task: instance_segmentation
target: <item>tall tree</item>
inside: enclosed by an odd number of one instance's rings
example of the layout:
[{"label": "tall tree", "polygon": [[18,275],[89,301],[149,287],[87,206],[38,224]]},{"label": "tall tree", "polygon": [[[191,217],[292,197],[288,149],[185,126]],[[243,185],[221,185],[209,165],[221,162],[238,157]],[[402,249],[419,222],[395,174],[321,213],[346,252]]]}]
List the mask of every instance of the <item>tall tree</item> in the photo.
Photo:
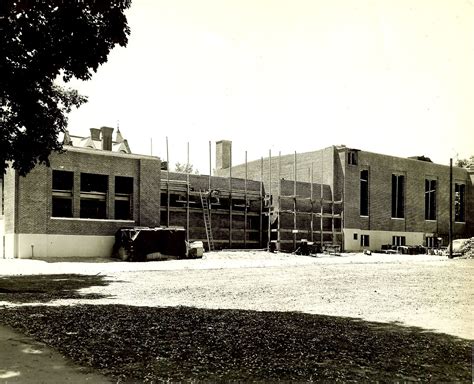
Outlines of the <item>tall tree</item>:
[{"label": "tall tree", "polygon": [[199,174],[199,171],[196,169],[195,171],[192,164],[186,163],[180,164],[182,163],[177,162],[175,166],[175,172],[182,173],[195,174]]},{"label": "tall tree", "polygon": [[470,159],[457,159],[455,165],[455,166],[459,167],[462,167],[467,168],[470,164],[474,164],[474,156],[471,156]]},{"label": "tall tree", "polygon": [[66,83],[73,77],[82,80],[88,80],[101,64],[106,63],[108,54],[115,45],[126,46],[130,32],[124,12],[131,5],[129,0],[0,0],[0,166],[4,173],[7,161],[24,176],[37,164],[42,163],[49,165],[48,158],[52,151],[62,151],[62,145],[58,139],[59,133],[64,132],[67,126],[67,115],[73,107],[78,107],[87,100],[75,90],[56,85],[54,80],[61,76]]}]

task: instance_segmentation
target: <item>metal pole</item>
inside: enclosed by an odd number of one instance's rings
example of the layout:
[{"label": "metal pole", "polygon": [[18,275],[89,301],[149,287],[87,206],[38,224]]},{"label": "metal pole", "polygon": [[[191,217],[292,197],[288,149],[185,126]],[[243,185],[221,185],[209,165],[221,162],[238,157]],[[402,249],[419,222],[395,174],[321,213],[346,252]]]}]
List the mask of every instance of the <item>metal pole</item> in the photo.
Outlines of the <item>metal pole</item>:
[{"label": "metal pole", "polygon": [[450,159],[450,163],[449,182],[449,186],[450,190],[449,195],[449,255],[449,259],[452,259],[453,257],[452,240],[453,242],[453,162],[451,157]]},{"label": "metal pole", "polygon": [[324,219],[323,221],[324,209],[323,205],[324,193],[323,189],[324,187],[324,148],[321,152],[321,175],[320,196],[320,238],[321,252],[323,251],[324,243],[324,233],[323,229]]},{"label": "metal pole", "polygon": [[233,213],[232,206],[233,202],[232,189],[232,147],[231,149],[230,156],[229,177],[229,248],[232,248],[232,241],[233,221]]},{"label": "metal pole", "polygon": [[247,152],[247,151],[245,151],[245,175],[244,192],[245,198],[244,219],[244,248],[247,248],[247,210],[248,212],[247,205],[247,199],[248,199],[247,195],[247,191],[248,185],[247,187],[248,175]]},{"label": "metal pole", "polygon": [[294,155],[294,184],[293,205],[293,250],[296,251],[296,244],[297,218],[297,212],[296,214],[297,206],[296,200],[297,190],[297,153],[295,150]]},{"label": "metal pole", "polygon": [[314,201],[313,197],[314,193],[313,188],[313,161],[311,164],[310,173],[311,171],[310,178],[310,183],[311,183],[310,187],[310,191],[311,213],[311,219],[310,223],[311,237],[311,242],[315,241],[314,240],[314,236],[313,232],[314,228]]},{"label": "metal pole", "polygon": [[262,218],[263,212],[263,157],[261,158],[260,187],[260,212],[259,233],[259,245],[261,249],[263,245],[263,216]]},{"label": "metal pole", "polygon": [[278,219],[277,226],[278,226],[277,231],[277,250],[280,251],[281,243],[281,232],[280,234],[281,226],[281,222],[280,224],[281,217],[280,213],[281,209],[281,182],[282,184],[281,177],[281,151],[279,151],[278,166],[278,214],[277,221]]},{"label": "metal pole", "polygon": [[[270,200],[268,200],[268,235],[267,248],[268,252],[270,250],[271,236],[271,207]],[[269,199],[271,199],[271,195],[272,189],[271,190],[272,176],[272,163],[271,148],[269,151],[269,190],[268,195],[269,193]]]},{"label": "metal pole", "polygon": [[189,226],[190,212],[189,199],[190,191],[189,170],[189,142],[187,142],[187,166],[188,168],[186,174],[187,197],[186,212],[186,238],[188,242],[190,241],[189,236]]},{"label": "metal pole", "polygon": [[169,176],[170,168],[169,157],[169,153],[168,138],[166,135],[166,146],[167,166],[167,227],[169,227],[170,223],[170,189]]},{"label": "metal pole", "polygon": [[212,164],[211,146],[211,141],[209,141],[209,171],[208,188],[210,194],[211,188],[211,182]]}]

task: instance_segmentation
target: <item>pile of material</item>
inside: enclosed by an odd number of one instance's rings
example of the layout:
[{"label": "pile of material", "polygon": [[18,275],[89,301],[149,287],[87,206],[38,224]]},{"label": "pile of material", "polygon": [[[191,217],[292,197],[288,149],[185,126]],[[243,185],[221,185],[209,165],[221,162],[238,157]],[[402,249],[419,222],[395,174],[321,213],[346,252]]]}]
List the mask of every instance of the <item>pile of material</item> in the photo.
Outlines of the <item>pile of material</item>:
[{"label": "pile of material", "polygon": [[473,237],[469,239],[466,239],[460,251],[461,251],[463,257],[468,258],[474,258],[474,237]]}]

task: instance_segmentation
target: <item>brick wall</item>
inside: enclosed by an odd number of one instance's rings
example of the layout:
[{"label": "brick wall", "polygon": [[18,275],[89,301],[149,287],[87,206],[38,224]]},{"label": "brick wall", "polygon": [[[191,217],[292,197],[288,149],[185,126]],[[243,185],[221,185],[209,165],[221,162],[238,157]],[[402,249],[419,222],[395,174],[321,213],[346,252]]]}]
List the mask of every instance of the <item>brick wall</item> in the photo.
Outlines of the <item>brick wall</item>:
[{"label": "brick wall", "polygon": [[[357,228],[369,230],[379,230],[403,232],[418,232],[447,234],[449,227],[449,167],[422,161],[359,151],[357,165],[345,164],[345,201],[344,220],[346,228]],[[405,219],[391,219],[391,207],[392,195],[391,186],[393,173],[405,175]],[[425,221],[425,178],[437,179],[437,189],[436,193],[437,205],[437,221]],[[360,171],[365,169],[369,170],[369,217],[363,217],[359,216],[360,190]],[[470,181],[466,170],[454,167],[453,174],[454,182],[463,182],[469,188]],[[466,230],[466,223],[455,223],[454,230],[456,235],[462,235]]]},{"label": "brick wall", "polygon": [[[12,230],[11,220],[16,216],[10,212],[17,206],[15,233],[36,233],[90,235],[111,235],[120,227],[130,225],[159,226],[160,186],[160,162],[158,158],[148,158],[141,156],[117,154],[111,152],[74,149],[63,154],[53,153],[50,158],[51,168],[43,166],[37,166],[25,177],[18,177],[16,192],[18,196],[18,201],[16,205],[9,201],[15,197],[9,180],[8,184],[9,190],[6,190],[7,204],[13,208],[8,208],[7,220],[9,229]],[[88,173],[108,175],[107,216],[108,220],[80,219],[80,173]],[[73,210],[73,218],[51,218],[52,206],[52,170],[70,171],[74,173]],[[115,176],[126,176],[134,178],[133,211],[134,222],[114,220],[114,208]]]},{"label": "brick wall", "polygon": [[[296,181],[311,182],[311,168],[313,172],[312,179],[314,183],[325,184],[329,185],[333,191],[333,189],[335,175],[340,175],[341,170],[336,155],[337,151],[335,147],[329,147],[321,150],[296,154]],[[266,191],[278,197],[279,192],[279,178],[287,180],[295,180],[295,154],[275,156],[270,160],[268,157],[261,160],[252,161],[247,163],[247,178],[250,180],[263,180]],[[246,168],[245,164],[241,164],[232,167],[232,177],[245,178],[246,172]],[[338,189],[333,192],[336,200],[342,198],[342,183],[337,183]],[[226,169],[216,169],[216,176],[229,176],[230,172],[228,168]],[[272,181],[270,187],[270,172]]]},{"label": "brick wall", "polygon": [[[219,203],[215,205],[216,201],[214,197],[211,212],[211,219],[212,231],[216,249],[229,248],[253,248],[260,247],[260,196],[261,182],[248,180],[247,184],[244,179],[212,176],[210,180],[208,175],[189,175],[178,173],[163,171],[161,176],[162,182],[162,225],[166,225],[168,219],[166,197],[168,176],[170,181],[170,195],[180,195],[182,200],[186,202],[186,186],[183,182],[180,188],[176,181],[184,182],[189,178],[189,187],[191,195],[189,209],[189,241],[203,240],[207,246],[204,220],[202,207],[199,196],[196,192],[209,190],[209,181],[212,189],[219,191],[218,197]],[[186,204],[181,203],[174,205],[170,203],[169,226],[180,226],[186,228],[187,223]],[[247,225],[245,225],[245,216],[243,206],[235,206],[243,203],[245,184],[247,185],[247,196],[249,203],[247,210]],[[229,198],[232,190],[233,203],[232,216],[230,209]]]}]

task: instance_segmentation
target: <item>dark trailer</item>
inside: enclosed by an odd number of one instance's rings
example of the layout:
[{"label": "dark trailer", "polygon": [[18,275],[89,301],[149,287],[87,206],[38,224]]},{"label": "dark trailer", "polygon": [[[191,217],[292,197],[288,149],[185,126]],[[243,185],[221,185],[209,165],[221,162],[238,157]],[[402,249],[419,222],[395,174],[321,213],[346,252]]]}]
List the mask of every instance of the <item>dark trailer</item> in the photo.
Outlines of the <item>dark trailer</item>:
[{"label": "dark trailer", "polygon": [[184,228],[141,227],[132,227],[128,228],[122,228],[117,231],[115,235],[115,242],[112,253],[112,257],[118,258],[124,261],[140,261],[170,259],[183,259],[187,258],[187,249],[185,237],[186,235]]}]

